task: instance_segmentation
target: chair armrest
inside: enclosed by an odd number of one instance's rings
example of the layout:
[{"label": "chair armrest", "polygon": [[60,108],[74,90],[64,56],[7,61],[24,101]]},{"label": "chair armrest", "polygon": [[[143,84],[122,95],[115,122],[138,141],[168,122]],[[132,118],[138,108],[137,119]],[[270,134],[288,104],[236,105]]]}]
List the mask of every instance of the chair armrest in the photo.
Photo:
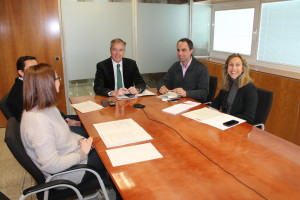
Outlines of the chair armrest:
[{"label": "chair armrest", "polygon": [[86,164],[77,164],[63,171],[52,175],[48,177],[47,176],[46,182],[52,181],[51,180],[55,177],[61,175],[70,173],[80,171],[86,171],[90,172],[95,175],[98,180],[100,186],[102,190],[103,194],[105,197],[105,199],[109,199],[108,196],[105,186],[99,174],[91,167]]},{"label": "chair armrest", "polygon": [[266,129],[265,128],[264,124],[260,123],[261,124],[254,124],[255,127],[256,125],[256,127],[261,129],[262,130]]},{"label": "chair armrest", "polygon": [[92,168],[86,164],[78,164],[76,165],[75,165],[63,171],[59,172],[55,174],[50,175],[52,176],[47,177],[46,182],[51,181],[54,177],[59,176],[65,174],[71,173],[79,171],[89,171],[93,173],[98,175],[98,173]]},{"label": "chair armrest", "polygon": [[69,188],[73,190],[77,195],[78,199],[83,199],[83,198],[77,186],[74,182],[67,180],[55,180],[49,182],[40,184],[26,189],[23,191],[23,195],[20,198],[20,200],[26,199],[28,196],[41,192],[49,190],[55,188]]},{"label": "chair armrest", "polygon": [[211,103],[213,102],[206,102],[202,104],[204,104],[210,106],[211,106]]}]

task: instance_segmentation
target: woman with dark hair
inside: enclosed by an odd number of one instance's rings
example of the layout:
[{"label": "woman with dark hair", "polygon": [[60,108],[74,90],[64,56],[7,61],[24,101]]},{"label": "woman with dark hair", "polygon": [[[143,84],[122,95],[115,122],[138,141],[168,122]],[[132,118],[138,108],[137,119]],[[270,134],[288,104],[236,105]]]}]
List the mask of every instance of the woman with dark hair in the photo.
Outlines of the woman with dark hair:
[{"label": "woman with dark hair", "polygon": [[[106,186],[110,186],[111,183],[107,174],[104,166],[95,150],[91,150],[93,140],[92,136],[87,139],[70,131],[69,127],[62,117],[56,106],[57,102],[60,83],[60,78],[55,71],[50,65],[41,63],[42,64],[34,65],[27,69],[24,76],[23,97],[24,112],[21,121],[21,138],[27,153],[36,165],[43,173],[47,177],[51,174],[57,173],[69,168],[74,165],[79,164],[87,164],[95,168],[102,178]],[[70,180],[76,183],[80,183],[83,179],[86,180],[94,177],[89,173],[81,172],[76,172],[63,175],[57,178]]]},{"label": "woman with dark hair", "polygon": [[225,63],[223,70],[223,74],[222,87],[217,97],[213,101],[211,106],[222,111],[226,113],[237,117],[246,120],[249,124],[253,124],[256,111],[258,99],[257,93],[257,89],[254,84],[249,74],[249,67],[246,60],[239,54],[231,54],[227,59]]}]

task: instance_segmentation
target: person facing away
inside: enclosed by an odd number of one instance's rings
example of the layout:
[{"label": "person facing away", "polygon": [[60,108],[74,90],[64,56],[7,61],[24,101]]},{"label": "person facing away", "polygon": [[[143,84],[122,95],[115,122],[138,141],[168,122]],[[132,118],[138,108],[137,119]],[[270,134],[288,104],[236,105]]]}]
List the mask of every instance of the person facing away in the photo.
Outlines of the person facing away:
[{"label": "person facing away", "polygon": [[231,54],[227,59],[224,66],[223,71],[222,87],[219,93],[216,98],[212,101],[211,107],[215,108],[229,114],[245,120],[252,125],[255,115],[258,102],[257,88],[255,86],[249,74],[249,67],[246,60],[239,54]]},{"label": "person facing away", "polygon": [[175,62],[169,69],[163,78],[159,82],[157,88],[158,91],[163,94],[171,90],[181,97],[189,97],[193,99],[197,100],[201,102],[205,102],[207,98],[209,91],[209,73],[207,68],[204,64],[197,60],[192,56],[193,50],[193,43],[190,39],[186,38],[181,38],[177,43],[177,56],[179,61]]},{"label": "person facing away", "polygon": [[[23,56],[18,59],[16,63],[18,75],[19,75],[15,80],[15,82],[10,91],[8,96],[7,105],[12,114],[16,119],[16,120],[20,122],[21,120],[22,115],[23,111],[23,77],[25,72],[30,66],[37,65],[38,63],[35,56]],[[63,117],[70,127],[73,132],[79,133],[87,138],[87,134],[83,127],[82,128],[81,123],[76,115],[65,115],[64,113],[60,112],[62,117]]]},{"label": "person facing away", "polygon": [[111,57],[98,63],[97,64],[97,70],[95,76],[94,86],[94,90],[95,94],[105,96],[116,96],[123,95],[126,93],[136,94],[141,92],[145,89],[146,85],[145,81],[143,79],[140,74],[139,70],[135,61],[128,58],[124,58],[125,49],[126,43],[122,39],[116,38],[111,41],[110,51]]},{"label": "person facing away", "polygon": [[[71,132],[56,106],[58,99],[58,95],[60,84],[59,77],[51,65],[40,63],[42,64],[34,65],[27,69],[24,76],[23,99],[24,110],[20,126],[22,142],[28,155],[42,172],[46,178],[51,174],[57,173],[69,168],[74,165],[79,164],[88,164],[97,170],[106,185],[110,185],[111,183],[107,174],[104,166],[97,154],[95,150],[91,150],[93,140],[92,136],[87,139],[75,133]],[[90,173],[80,172],[75,172],[69,174],[61,175],[58,179],[64,179],[79,183],[83,180],[93,177]]]}]

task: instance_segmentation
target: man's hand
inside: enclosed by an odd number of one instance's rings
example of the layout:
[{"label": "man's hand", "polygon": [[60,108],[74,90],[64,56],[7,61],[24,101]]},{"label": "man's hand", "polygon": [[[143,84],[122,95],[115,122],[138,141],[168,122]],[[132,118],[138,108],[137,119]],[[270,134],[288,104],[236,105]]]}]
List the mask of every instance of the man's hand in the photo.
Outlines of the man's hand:
[{"label": "man's hand", "polygon": [[167,87],[163,86],[159,89],[159,92],[162,94],[164,94],[169,91]]},{"label": "man's hand", "polygon": [[135,94],[134,95],[139,93],[139,89],[138,89],[134,87],[130,87],[127,91],[131,93],[131,94]]},{"label": "man's hand", "polygon": [[175,88],[173,91],[179,95],[183,97],[186,97],[186,91],[184,89],[180,88]]},{"label": "man's hand", "polygon": [[115,97],[124,95],[126,93],[127,89],[125,88],[120,88],[120,89],[111,93],[111,95]]},{"label": "man's hand", "polygon": [[81,126],[81,122],[76,120],[73,120],[69,118],[66,118],[67,124],[70,126]]}]

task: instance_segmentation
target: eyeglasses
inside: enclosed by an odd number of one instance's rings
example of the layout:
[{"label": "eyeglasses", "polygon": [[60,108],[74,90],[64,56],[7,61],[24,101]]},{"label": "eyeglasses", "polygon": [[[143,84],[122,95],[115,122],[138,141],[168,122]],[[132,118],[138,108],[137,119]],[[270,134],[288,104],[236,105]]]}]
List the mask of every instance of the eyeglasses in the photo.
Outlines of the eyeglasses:
[{"label": "eyeglasses", "polygon": [[53,80],[57,80],[61,81],[62,77],[60,76],[57,77]]}]

